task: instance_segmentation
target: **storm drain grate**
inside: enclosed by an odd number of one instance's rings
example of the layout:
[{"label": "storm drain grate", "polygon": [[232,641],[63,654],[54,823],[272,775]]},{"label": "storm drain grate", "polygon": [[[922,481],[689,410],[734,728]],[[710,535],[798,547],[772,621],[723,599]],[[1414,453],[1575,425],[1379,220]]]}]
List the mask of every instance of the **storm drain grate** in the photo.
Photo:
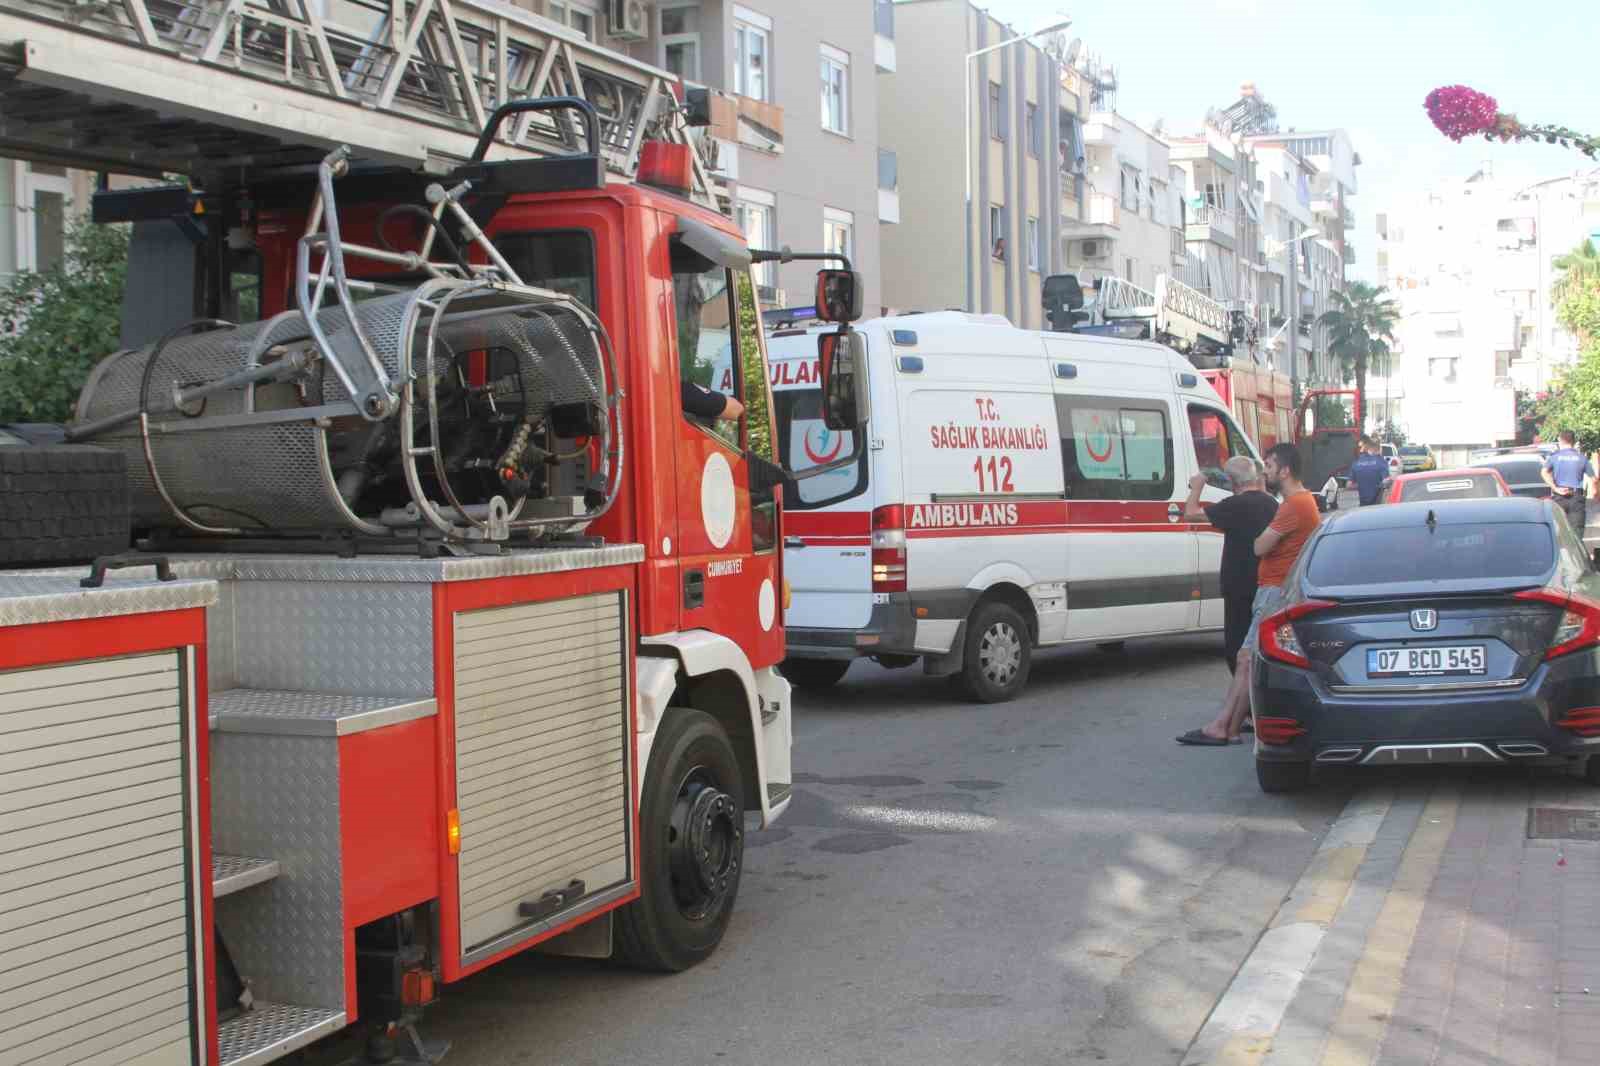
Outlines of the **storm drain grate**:
[{"label": "storm drain grate", "polygon": [[1591,841],[1600,841],[1600,810],[1594,810],[1536,807],[1529,810],[1527,836],[1531,839],[1553,839]]}]

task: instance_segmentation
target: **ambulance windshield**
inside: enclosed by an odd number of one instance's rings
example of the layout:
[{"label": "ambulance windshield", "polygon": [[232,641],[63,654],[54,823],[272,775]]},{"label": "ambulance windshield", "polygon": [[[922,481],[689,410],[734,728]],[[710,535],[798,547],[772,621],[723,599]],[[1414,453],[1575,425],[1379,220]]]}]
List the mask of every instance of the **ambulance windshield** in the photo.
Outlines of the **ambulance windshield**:
[{"label": "ambulance windshield", "polygon": [[[806,335],[781,339],[772,345],[770,374],[775,412],[780,464],[797,472],[825,463],[851,451],[854,445],[852,432],[829,430],[823,421],[821,389],[816,382],[815,336]],[[868,485],[867,457],[864,451],[857,464],[789,484],[786,490],[785,507],[797,510],[825,507],[861,495]],[[792,344],[806,345],[807,357],[783,358],[797,349]]]}]

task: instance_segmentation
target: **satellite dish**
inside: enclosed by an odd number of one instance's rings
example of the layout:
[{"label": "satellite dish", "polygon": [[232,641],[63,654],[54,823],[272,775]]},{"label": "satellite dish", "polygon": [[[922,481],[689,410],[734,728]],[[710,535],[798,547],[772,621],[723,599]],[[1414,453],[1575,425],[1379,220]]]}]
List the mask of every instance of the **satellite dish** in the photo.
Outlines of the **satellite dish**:
[{"label": "satellite dish", "polygon": [[1063,65],[1071,67],[1082,50],[1082,42],[1081,38],[1074,38],[1068,46],[1063,61]]}]

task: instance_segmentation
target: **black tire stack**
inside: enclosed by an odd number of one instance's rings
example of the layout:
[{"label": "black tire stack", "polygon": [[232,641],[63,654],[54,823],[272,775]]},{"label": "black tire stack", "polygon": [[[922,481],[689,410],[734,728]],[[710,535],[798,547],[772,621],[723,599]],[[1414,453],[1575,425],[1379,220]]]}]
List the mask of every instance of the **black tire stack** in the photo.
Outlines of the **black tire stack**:
[{"label": "black tire stack", "polygon": [[123,453],[88,445],[66,444],[60,426],[22,424],[0,426],[0,565],[17,566],[87,562],[98,556],[126,551],[130,542],[130,501],[125,459]]}]

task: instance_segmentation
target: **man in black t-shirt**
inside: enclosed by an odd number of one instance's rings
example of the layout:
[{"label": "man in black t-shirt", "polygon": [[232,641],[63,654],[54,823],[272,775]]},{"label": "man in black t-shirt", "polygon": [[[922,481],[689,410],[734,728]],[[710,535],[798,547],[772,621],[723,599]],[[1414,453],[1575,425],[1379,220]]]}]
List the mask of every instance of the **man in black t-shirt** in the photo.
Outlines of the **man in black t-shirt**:
[{"label": "man in black t-shirt", "polygon": [[1225,658],[1231,673],[1249,627],[1257,584],[1258,563],[1253,543],[1274,519],[1278,503],[1264,491],[1260,463],[1246,456],[1235,456],[1226,462],[1224,470],[1233,488],[1233,495],[1216,503],[1200,504],[1201,493],[1208,483],[1204,474],[1197,474],[1190,480],[1190,491],[1185,507],[1185,517],[1190,521],[1207,521],[1225,535],[1220,571],[1220,585],[1224,606]]}]

